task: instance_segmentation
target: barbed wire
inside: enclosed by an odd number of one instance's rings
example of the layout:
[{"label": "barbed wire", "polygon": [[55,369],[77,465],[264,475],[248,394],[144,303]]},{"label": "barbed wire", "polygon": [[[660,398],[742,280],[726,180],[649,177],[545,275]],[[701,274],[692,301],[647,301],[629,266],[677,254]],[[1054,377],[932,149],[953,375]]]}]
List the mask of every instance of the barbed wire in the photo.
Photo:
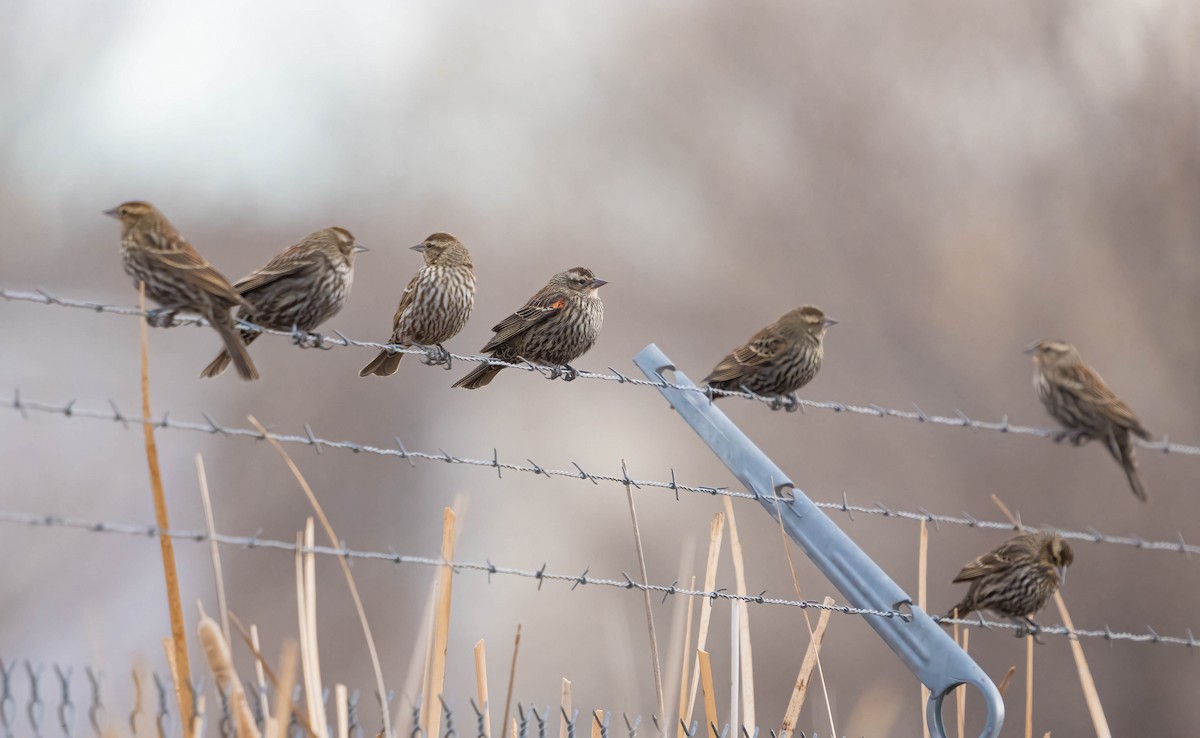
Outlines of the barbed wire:
[{"label": "barbed wire", "polygon": [[[114,699],[104,700],[114,679],[92,664],[82,668],[87,695],[72,695],[71,686],[80,682],[77,667],[52,662],[52,675],[47,663],[0,657],[0,738],[22,735],[25,724],[34,736],[48,735],[56,728],[66,738],[91,734],[98,738],[119,734],[115,726],[124,722],[133,736],[139,734],[139,722],[154,726],[148,729],[160,738],[185,735],[179,715],[168,696],[174,680],[158,672],[133,669],[123,674],[131,690],[117,690],[132,703],[118,705]],[[186,686],[194,695],[196,736],[216,734],[224,738],[235,735],[230,703],[216,681],[198,678]],[[601,738],[612,738],[622,731],[624,738],[638,738],[643,716],[622,711],[590,709],[581,718],[581,711],[559,709],[567,736],[587,736],[594,721]],[[484,738],[496,734],[487,719],[488,701],[478,705],[472,697],[467,700],[471,712],[462,722],[473,727],[455,731],[457,701],[439,694],[437,710],[443,715],[443,737]],[[820,738],[818,734],[751,726],[709,725],[704,728],[694,719],[689,727],[679,722],[685,738]],[[540,712],[536,702],[516,700],[516,738],[546,738],[554,710],[548,703]],[[336,735],[361,738],[366,732],[361,714],[362,690],[348,688],[345,694],[346,733]],[[394,736],[423,736],[421,695],[414,695],[408,732],[393,732]],[[269,708],[266,695],[248,689],[255,724],[263,730]],[[330,716],[337,714],[338,691],[325,688],[318,697]],[[378,709],[370,710],[377,720],[384,709],[390,710],[397,695],[389,691],[386,700],[375,694]],[[305,735],[293,715],[283,732],[288,736]],[[199,695],[217,693],[211,709],[202,709]],[[303,694],[303,685],[294,686],[291,701],[299,702]],[[329,724],[319,731],[323,735],[335,735],[335,725]],[[623,727],[613,727],[610,721],[619,713]],[[147,682],[153,684],[156,695],[145,694]],[[651,723],[658,728],[658,716],[651,715]],[[371,735],[384,735],[382,726]],[[498,732],[508,736],[507,727]]]},{"label": "barbed wire", "polygon": [[[284,331],[269,329],[239,319],[239,325],[253,331],[289,338],[297,346],[311,348],[357,347],[424,356],[428,365],[448,364],[446,359],[487,364],[538,373],[551,380],[562,376],[561,370],[524,361],[513,363],[482,355],[442,353],[435,348],[412,347],[349,338],[339,331],[333,330],[334,337],[296,330]],[[954,416],[929,415],[914,403],[912,410],[901,410],[873,404],[860,405],[840,402],[798,399],[797,409],[816,409],[868,416],[897,418],[930,424],[1049,438],[1057,436],[1060,431],[1052,428],[1011,424],[1006,414],[1000,421],[975,420],[956,408]],[[746,391],[734,391],[640,379],[623,374],[612,367],[607,367],[612,374],[579,369],[574,375],[579,378],[599,380],[639,386],[693,391],[709,396],[737,397],[766,404],[776,409],[782,406],[779,398],[759,395]],[[123,316],[142,317],[147,313],[135,307],[58,297],[42,289],[31,292],[0,288],[0,299],[80,309]],[[1137,445],[1148,450],[1177,455],[1200,456],[1200,446],[1174,443],[1165,434],[1158,440],[1133,439]],[[208,322],[197,316],[175,316],[175,324],[205,326]]]},{"label": "barbed wire", "polygon": [[[386,448],[345,440],[330,440],[316,436],[310,424],[305,424],[305,435],[270,432],[268,437],[279,442],[306,445],[320,451],[322,447],[397,458],[410,461],[436,462],[495,469],[498,475],[508,471],[568,479],[671,490],[678,496],[679,492],[755,500],[755,494],[720,486],[688,484],[677,481],[674,469],[670,469],[670,481],[631,478],[623,468],[621,476],[588,472],[578,462],[572,462],[573,470],[545,467],[529,459],[526,464],[501,461],[495,447],[491,459],[474,458],[455,455],[441,449],[436,453],[408,449],[399,437],[395,437],[397,448]],[[109,409],[99,410],[77,407],[76,400],[58,404],[22,398],[18,389],[10,399],[0,398],[0,406],[16,410],[24,416],[29,412],[119,422],[126,426],[131,423],[148,424],[158,428],[217,434],[229,437],[263,440],[262,434],[256,429],[220,425],[208,412],[201,413],[204,422],[176,420],[167,412],[157,419],[125,415],[113,400],[109,400]],[[891,508],[880,503],[869,506],[850,503],[844,491],[840,502],[819,501],[814,503],[821,509],[844,513],[853,521],[856,514],[940,525],[947,524],[983,530],[1020,531],[1029,526],[1018,519],[1017,523],[977,518],[966,513],[959,515],[937,514],[920,507],[917,511]],[[1184,554],[1190,561],[1193,554],[1200,554],[1200,545],[1187,543],[1180,531],[1177,540],[1149,540],[1139,536],[1106,534],[1089,525],[1084,531],[1045,526],[1036,526],[1043,530],[1053,531],[1069,540],[1127,546],[1150,551],[1159,551]]]},{"label": "barbed wire", "polygon": [[[673,595],[830,611],[837,614],[910,619],[912,614],[903,610],[878,610],[812,600],[796,600],[767,597],[765,590],[757,595],[741,595],[720,589],[709,591],[680,587],[677,582],[667,585],[638,582],[622,571],[622,579],[589,576],[590,566],[580,574],[548,573],[546,564],[535,570],[494,564],[490,559],[483,562],[446,561],[442,558],[402,554],[392,551],[371,551],[351,549],[343,545],[337,547],[325,546],[299,547],[300,552],[348,559],[431,566],[450,565],[455,572],[468,571],[487,574],[490,583],[492,575],[506,575],[537,580],[540,588],[545,581],[570,582],[572,591],[582,585],[594,585],[662,594],[664,600]],[[211,542],[250,549],[268,549],[296,553],[297,543],[253,536],[239,536],[196,530],[162,530],[151,524],[133,524],[90,520],[64,516],[0,510],[0,522],[42,528],[68,528],[93,533],[108,533],[150,538],[161,536],[199,543]],[[1103,629],[1068,629],[1062,625],[1040,626],[1037,634],[1141,643],[1159,643],[1192,647],[1200,645],[1189,628],[1186,637],[1160,635],[1153,627],[1145,626],[1146,632],[1113,631],[1107,624]],[[1015,623],[988,621],[980,613],[977,618],[957,619],[931,615],[936,622],[988,629],[1010,630],[1024,636],[1027,626]]]},{"label": "barbed wire", "polygon": [[[652,592],[666,596],[677,595],[829,611],[843,614],[908,619],[908,614],[898,610],[879,610],[841,605],[828,605],[816,600],[795,600],[767,597],[764,592],[757,595],[741,595],[720,589],[711,591],[691,589],[673,584],[669,586],[635,581],[622,571],[622,579],[589,576],[590,567],[580,574],[566,574],[549,572],[545,563],[537,570],[498,565],[491,562],[446,561],[442,558],[403,554],[392,551],[371,551],[321,545],[300,548],[301,552],[349,559],[440,567],[449,564],[456,572],[470,571],[496,575],[507,575],[544,581],[570,582],[573,590],[581,585],[595,585]],[[48,514],[36,514],[0,510],[0,522],[46,528],[67,528],[96,533],[109,533],[151,538],[160,536],[198,543],[212,542],[251,549],[269,549],[296,553],[297,543],[253,536],[239,536],[218,533],[214,535],[202,530],[162,530],[151,524],[134,524],[100,521]]]}]

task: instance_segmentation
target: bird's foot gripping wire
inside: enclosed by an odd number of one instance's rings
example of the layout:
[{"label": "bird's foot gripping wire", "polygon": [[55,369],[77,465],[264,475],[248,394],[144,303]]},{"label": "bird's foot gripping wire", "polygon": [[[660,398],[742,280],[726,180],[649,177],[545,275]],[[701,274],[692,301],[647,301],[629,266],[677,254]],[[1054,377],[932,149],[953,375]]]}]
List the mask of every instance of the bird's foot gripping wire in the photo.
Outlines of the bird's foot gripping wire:
[{"label": "bird's foot gripping wire", "polygon": [[800,407],[799,397],[794,392],[786,395],[778,395],[772,396],[770,401],[769,406],[772,411],[777,411],[782,409],[789,413],[796,412]]},{"label": "bird's foot gripping wire", "polygon": [[1079,429],[1071,429],[1058,432],[1054,435],[1053,439],[1055,443],[1060,443],[1065,440],[1074,446],[1080,446],[1090,441],[1091,437],[1085,430]]},{"label": "bird's foot gripping wire", "polygon": [[550,365],[546,367],[547,371],[546,375],[550,380],[562,378],[564,382],[568,382],[573,381],[578,378],[580,372],[567,364],[561,365]]},{"label": "bird's foot gripping wire", "polygon": [[787,395],[783,405],[786,412],[791,413],[795,412],[801,408],[799,397],[795,392],[792,392]]},{"label": "bird's foot gripping wire", "polygon": [[1030,637],[1039,645],[1044,645],[1044,641],[1039,637],[1042,629],[1037,623],[1027,616],[1019,621],[1020,627],[1015,633],[1015,637],[1019,638]]},{"label": "bird's foot gripping wire", "polygon": [[302,348],[314,348],[324,350],[329,350],[333,348],[333,344],[327,344],[324,337],[320,334],[301,330],[298,326],[293,324],[291,334],[293,344]]},{"label": "bird's foot gripping wire", "polygon": [[443,365],[446,370],[452,369],[452,355],[440,343],[433,346],[425,346],[421,347],[425,350],[425,355],[422,360],[423,364],[431,366]]},{"label": "bird's foot gripping wire", "polygon": [[167,307],[162,307],[146,311],[145,317],[148,324],[153,327],[166,328],[173,326],[175,321],[175,317],[179,308]]}]

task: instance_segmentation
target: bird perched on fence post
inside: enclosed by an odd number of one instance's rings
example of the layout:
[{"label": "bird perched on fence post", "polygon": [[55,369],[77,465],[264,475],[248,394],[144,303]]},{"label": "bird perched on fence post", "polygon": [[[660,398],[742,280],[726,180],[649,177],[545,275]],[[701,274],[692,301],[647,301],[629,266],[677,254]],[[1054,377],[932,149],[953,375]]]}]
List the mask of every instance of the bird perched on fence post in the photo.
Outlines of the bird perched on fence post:
[{"label": "bird perched on fence post", "polygon": [[[424,264],[409,282],[402,295],[393,319],[393,329],[389,343],[404,346],[418,345],[437,348],[438,355],[426,359],[426,363],[443,363],[450,369],[450,355],[441,344],[458,334],[466,325],[473,309],[476,282],[470,253],[457,238],[447,233],[435,233],[411,249],[423,254]],[[389,376],[397,371],[404,354],[385,350],[360,371],[360,376]]]},{"label": "bird perched on fence post", "polygon": [[[596,278],[591,269],[576,267],[557,274],[520,309],[493,327],[495,335],[481,350],[497,359],[511,363],[523,360],[554,367],[552,376],[563,376],[568,382],[578,374],[569,364],[587,352],[595,343],[603,322],[603,306],[597,291],[608,281]],[[505,367],[483,363],[452,386],[476,389],[487,385]]]},{"label": "bird perched on fence post", "polygon": [[121,223],[121,253],[125,271],[133,277],[136,284],[144,284],[146,296],[160,305],[159,309],[147,312],[147,320],[156,325],[170,325],[176,312],[185,311],[199,313],[217,330],[241,377],[248,380],[257,379],[258,373],[236,328],[231,312],[235,306],[250,307],[223,275],[210,265],[184,238],[156,207],[144,201],[130,201],[103,212]]},{"label": "bird perched on fence post", "polygon": [[1092,439],[1102,440],[1111,455],[1123,468],[1133,492],[1143,502],[1148,500],[1147,491],[1138,474],[1136,457],[1130,437],[1131,433],[1149,441],[1150,435],[1130,408],[1116,396],[1098,373],[1084,362],[1074,345],[1060,341],[1041,340],[1025,350],[1032,355],[1035,368],[1033,380],[1036,392],[1049,413],[1065,430],[1055,436],[1055,441],[1069,440],[1073,445],[1080,445]]},{"label": "bird perched on fence post", "polygon": [[[273,258],[265,265],[239,280],[233,287],[253,308],[239,307],[238,317],[268,329],[312,332],[322,323],[335,315],[344,305],[351,289],[355,256],[368,249],[356,243],[354,236],[346,229],[334,226],[311,233]],[[201,372],[202,379],[218,376],[227,368],[231,359],[228,350],[224,350]],[[243,330],[240,335],[247,346],[260,335],[257,331]]]},{"label": "bird perched on fence post", "polygon": [[800,407],[796,391],[811,381],[819,371],[823,358],[823,340],[828,328],[839,323],[814,306],[805,306],[787,312],[774,322],[758,332],[746,343],[721,360],[703,382],[713,389],[732,391],[748,390],[759,395],[774,396],[773,409],[785,407],[790,413]]},{"label": "bird perched on fence post", "polygon": [[970,582],[968,591],[961,601],[943,617],[960,619],[975,611],[989,610],[999,615],[1020,621],[1036,633],[1039,627],[1030,617],[1044,609],[1065,578],[1065,569],[1073,563],[1074,555],[1068,543],[1058,533],[1037,531],[1016,536],[964,566],[954,579],[953,583]]}]

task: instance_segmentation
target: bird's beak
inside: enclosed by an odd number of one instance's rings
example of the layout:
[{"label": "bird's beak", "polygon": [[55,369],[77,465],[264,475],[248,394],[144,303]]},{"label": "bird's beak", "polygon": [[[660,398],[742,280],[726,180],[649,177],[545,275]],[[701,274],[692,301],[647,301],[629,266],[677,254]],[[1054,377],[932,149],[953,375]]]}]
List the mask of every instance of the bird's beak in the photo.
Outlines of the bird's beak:
[{"label": "bird's beak", "polygon": [[1035,342],[1023,350],[1023,353],[1027,355],[1033,355],[1037,350],[1040,342]]},{"label": "bird's beak", "polygon": [[419,252],[424,252],[426,248],[426,243],[422,243],[417,245],[410,247],[411,250]]},{"label": "bird's beak", "polygon": [[1066,577],[1066,566],[1061,566],[1056,568],[1059,575],[1060,581],[1060,586],[1064,586]]},{"label": "bird's beak", "polygon": [[114,218],[119,218],[119,206],[108,210],[102,211],[102,214]]},{"label": "bird's beak", "polygon": [[605,285],[608,283],[607,281],[599,278],[594,278],[591,284],[591,288],[595,289]]},{"label": "bird's beak", "polygon": [[366,247],[356,243],[353,249],[353,253],[361,253],[370,251],[370,249]]},{"label": "bird's beak", "polygon": [[826,328],[831,327],[838,324],[840,322],[837,320],[829,317],[825,317],[823,321],[823,326]]}]

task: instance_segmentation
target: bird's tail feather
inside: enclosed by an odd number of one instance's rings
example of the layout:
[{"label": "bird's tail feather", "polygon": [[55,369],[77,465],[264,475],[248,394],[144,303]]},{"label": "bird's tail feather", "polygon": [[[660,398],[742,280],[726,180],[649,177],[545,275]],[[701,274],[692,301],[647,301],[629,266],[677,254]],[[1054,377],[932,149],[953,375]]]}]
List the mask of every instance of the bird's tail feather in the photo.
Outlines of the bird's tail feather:
[{"label": "bird's tail feather", "polygon": [[1138,472],[1136,456],[1128,432],[1116,434],[1110,440],[1109,449],[1114,457],[1121,465],[1126,475],[1133,492],[1142,502],[1148,502],[1148,494]]},{"label": "bird's tail feather", "polygon": [[[236,328],[230,312],[226,311],[217,311],[210,315],[206,316],[220,335],[225,345],[225,353],[233,363],[240,377],[245,380],[259,379],[259,375],[252,361],[246,348],[246,344]],[[219,356],[214,364],[221,360]]]},{"label": "bird's tail feather", "polygon": [[492,380],[504,367],[490,364],[482,364],[455,383],[452,387],[462,387],[468,389],[477,389],[489,384]]},{"label": "bird's tail feather", "polygon": [[[220,375],[226,370],[231,362],[230,354],[227,350],[223,349],[216,357],[200,374],[200,378],[212,378]],[[243,343],[247,346],[255,340],[260,334],[256,332],[242,332],[241,336]]]},{"label": "bird's tail feather", "polygon": [[385,376],[389,376],[396,373],[404,356],[404,353],[390,353],[383,349],[369,364],[360,371],[360,376],[365,377],[370,375]]}]

